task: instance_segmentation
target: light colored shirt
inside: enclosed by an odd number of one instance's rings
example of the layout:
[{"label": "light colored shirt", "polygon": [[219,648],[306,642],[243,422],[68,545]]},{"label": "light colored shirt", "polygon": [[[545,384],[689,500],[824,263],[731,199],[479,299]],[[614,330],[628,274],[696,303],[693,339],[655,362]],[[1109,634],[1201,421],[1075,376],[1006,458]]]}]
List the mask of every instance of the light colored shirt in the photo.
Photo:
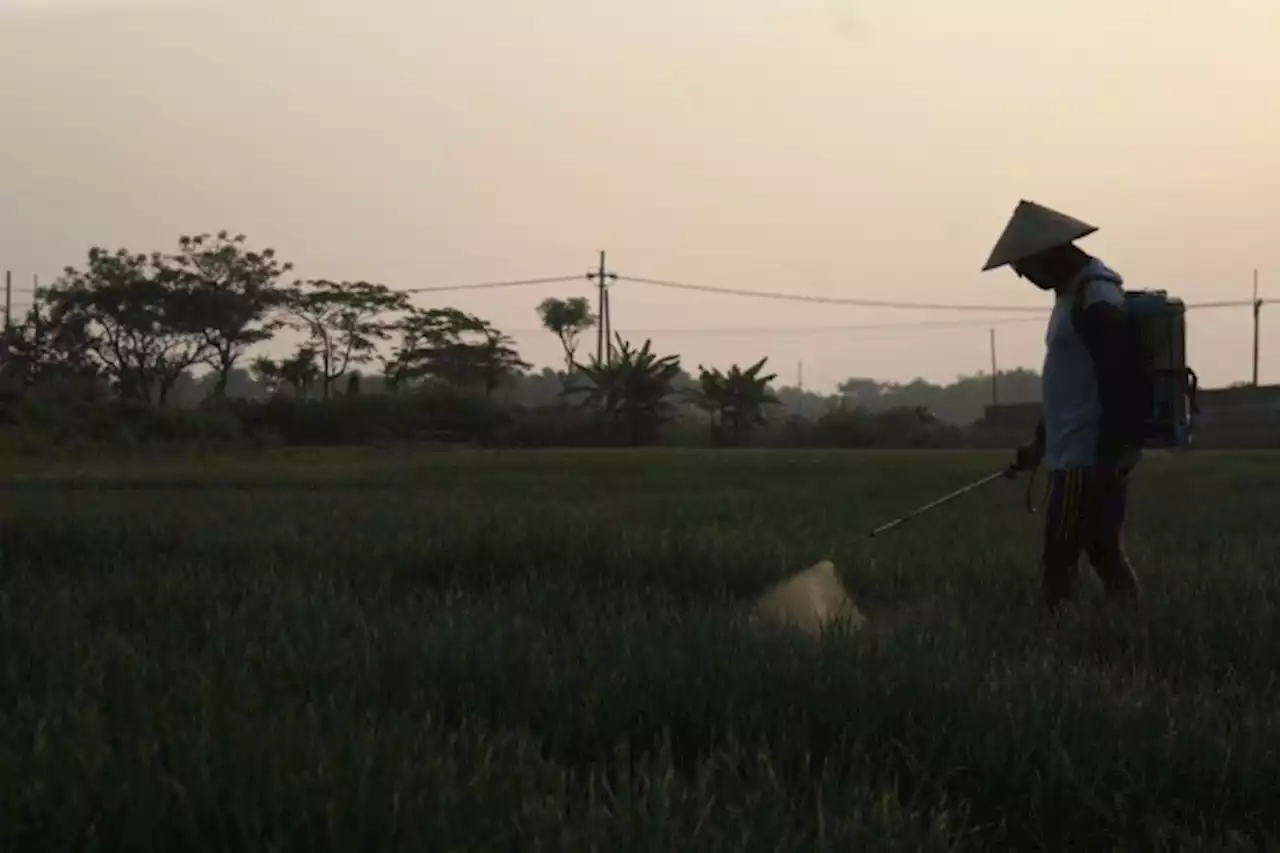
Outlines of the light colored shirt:
[{"label": "light colored shirt", "polygon": [[[1082,278],[1103,273],[1119,280],[1119,275],[1094,258],[1077,277],[1057,294],[1046,332],[1046,350],[1042,373],[1042,399],[1045,434],[1045,465],[1050,470],[1092,466],[1095,462],[1102,410],[1095,367],[1092,356],[1073,322],[1072,309]],[[1082,310],[1102,301],[1124,308],[1125,300],[1121,287],[1108,281],[1091,281],[1083,295]]]}]

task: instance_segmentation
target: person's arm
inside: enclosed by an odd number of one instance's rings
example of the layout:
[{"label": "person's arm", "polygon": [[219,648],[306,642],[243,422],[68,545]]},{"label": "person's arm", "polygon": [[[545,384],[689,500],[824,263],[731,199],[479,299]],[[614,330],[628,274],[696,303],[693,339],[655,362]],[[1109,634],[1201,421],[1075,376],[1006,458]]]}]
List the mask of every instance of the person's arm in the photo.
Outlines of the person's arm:
[{"label": "person's arm", "polygon": [[1114,465],[1130,442],[1128,416],[1135,390],[1130,384],[1129,343],[1126,313],[1118,305],[1098,300],[1086,308],[1081,317],[1082,335],[1093,358],[1102,413],[1097,450],[1098,463]]},{"label": "person's arm", "polygon": [[1039,467],[1045,454],[1045,429],[1043,415],[1038,420],[1033,440],[1029,443],[1019,448],[1015,454],[1015,461],[1010,470],[1011,474],[1021,471],[1032,471]]}]

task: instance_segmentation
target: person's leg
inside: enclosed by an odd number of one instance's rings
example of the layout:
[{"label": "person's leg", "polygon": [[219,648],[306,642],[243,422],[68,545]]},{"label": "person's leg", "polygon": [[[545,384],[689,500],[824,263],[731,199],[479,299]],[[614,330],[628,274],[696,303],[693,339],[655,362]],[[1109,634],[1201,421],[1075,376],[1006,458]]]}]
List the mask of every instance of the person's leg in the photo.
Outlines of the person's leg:
[{"label": "person's leg", "polygon": [[1045,602],[1050,611],[1056,611],[1071,595],[1083,538],[1082,524],[1086,505],[1087,472],[1083,469],[1051,470],[1049,493],[1044,507],[1045,523],[1042,561]]},{"label": "person's leg", "polygon": [[1090,526],[1086,549],[1089,560],[1108,594],[1137,596],[1141,594],[1140,584],[1124,549],[1122,531],[1127,512],[1128,484],[1128,471],[1121,471],[1117,477],[1109,481],[1092,483],[1089,518]]}]

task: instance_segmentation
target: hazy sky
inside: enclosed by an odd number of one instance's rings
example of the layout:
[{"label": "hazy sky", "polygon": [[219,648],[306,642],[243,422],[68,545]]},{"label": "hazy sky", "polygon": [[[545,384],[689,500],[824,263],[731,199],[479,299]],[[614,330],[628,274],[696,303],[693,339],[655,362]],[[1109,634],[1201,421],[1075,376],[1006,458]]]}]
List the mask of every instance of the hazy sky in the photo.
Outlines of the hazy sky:
[{"label": "hazy sky", "polygon": [[[1117,268],[1132,286],[1167,287],[1190,302],[1250,298],[1252,269],[1260,268],[1263,294],[1280,298],[1280,249],[1273,203],[1280,193],[1280,8],[1276,0],[1076,0],[1070,4],[999,0],[363,0],[258,0],[251,2],[0,0],[0,261],[23,286],[81,262],[88,246],[169,249],[180,234],[229,228],[281,251],[305,277],[361,278],[406,288],[586,272],[603,248],[618,273],[708,285],[849,297],[1032,306],[1047,299],[1008,271],[978,272],[1018,198],[1031,198],[1101,226],[1083,245]],[[747,363],[763,355],[788,383],[803,360],[806,386],[827,388],[848,375],[945,380],[989,367],[986,315],[864,309],[708,295],[622,282],[612,296],[616,329],[684,356],[685,365]],[[583,283],[419,297],[419,302],[472,310],[514,333],[529,361],[557,363],[558,344],[538,327],[535,306],[545,296],[591,293]],[[1191,357],[1207,386],[1249,378],[1251,311],[1243,307],[1190,313]],[[1036,320],[996,328],[1001,367],[1040,364],[1044,325]],[[1280,383],[1280,303],[1263,310],[1262,380]],[[886,330],[822,329],[885,323]],[[904,329],[900,323],[966,322]]]}]

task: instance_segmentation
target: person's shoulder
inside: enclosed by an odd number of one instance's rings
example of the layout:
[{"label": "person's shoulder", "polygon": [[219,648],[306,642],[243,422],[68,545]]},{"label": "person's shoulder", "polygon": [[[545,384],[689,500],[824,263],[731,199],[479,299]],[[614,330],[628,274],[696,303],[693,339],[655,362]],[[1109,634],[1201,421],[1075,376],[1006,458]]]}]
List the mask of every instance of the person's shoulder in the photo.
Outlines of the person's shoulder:
[{"label": "person's shoulder", "polygon": [[1085,310],[1098,303],[1110,304],[1122,308],[1125,303],[1122,280],[1115,272],[1100,264],[1093,264],[1082,273],[1082,281],[1081,308]]}]

